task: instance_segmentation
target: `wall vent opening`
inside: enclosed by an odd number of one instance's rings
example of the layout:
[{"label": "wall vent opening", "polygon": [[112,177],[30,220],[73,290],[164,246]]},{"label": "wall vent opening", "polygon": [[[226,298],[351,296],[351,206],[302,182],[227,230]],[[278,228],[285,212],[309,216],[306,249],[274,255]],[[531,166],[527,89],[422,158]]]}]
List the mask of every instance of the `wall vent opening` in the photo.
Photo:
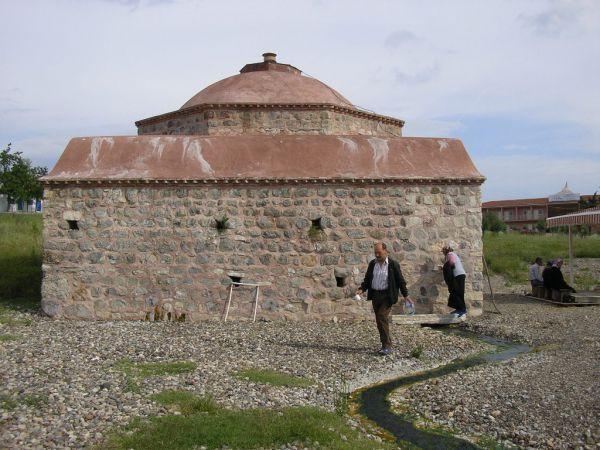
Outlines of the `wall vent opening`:
[{"label": "wall vent opening", "polygon": [[319,218],[313,219],[311,221],[312,223],[311,228],[317,230],[324,230],[323,222],[321,217],[317,217]]},{"label": "wall vent opening", "polygon": [[[229,272],[228,275],[232,283],[241,283],[243,278],[245,275],[244,273],[238,272]],[[233,286],[236,287],[236,285]]]},{"label": "wall vent opening", "polygon": [[217,230],[220,231],[224,231],[229,228],[229,218],[225,216],[224,216],[219,219],[215,218],[216,226]]},{"label": "wall vent opening", "polygon": [[337,276],[337,275],[335,276],[337,287],[343,287],[347,286],[348,282],[347,281],[347,277],[345,276]]},{"label": "wall vent opening", "polygon": [[79,225],[77,220],[67,220],[68,225],[70,230],[79,230]]}]

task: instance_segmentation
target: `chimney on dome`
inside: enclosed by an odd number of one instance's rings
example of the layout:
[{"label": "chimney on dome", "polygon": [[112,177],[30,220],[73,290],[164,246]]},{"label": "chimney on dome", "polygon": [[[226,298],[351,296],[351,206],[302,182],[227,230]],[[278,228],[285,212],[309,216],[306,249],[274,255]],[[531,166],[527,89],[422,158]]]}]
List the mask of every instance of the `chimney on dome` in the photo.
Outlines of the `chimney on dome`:
[{"label": "chimney on dome", "polygon": [[268,52],[262,54],[265,63],[270,62],[276,63],[276,56],[278,56],[274,53]]},{"label": "chimney on dome", "polygon": [[276,54],[271,52],[267,52],[262,54],[263,58],[263,62],[246,64],[240,71],[240,73],[244,73],[260,71],[272,71],[285,72],[296,75],[300,75],[301,71],[295,67],[288,64],[284,64],[276,62]]}]

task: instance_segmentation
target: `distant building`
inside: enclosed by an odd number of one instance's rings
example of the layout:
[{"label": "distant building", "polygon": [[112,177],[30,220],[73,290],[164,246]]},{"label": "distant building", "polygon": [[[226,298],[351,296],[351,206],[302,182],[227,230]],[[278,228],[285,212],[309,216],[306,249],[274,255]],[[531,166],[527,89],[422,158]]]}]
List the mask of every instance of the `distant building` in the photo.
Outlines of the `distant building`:
[{"label": "distant building", "polygon": [[591,198],[591,195],[581,195],[570,190],[567,182],[563,189],[557,193],[543,198],[532,198],[490,201],[482,203],[482,210],[483,214],[492,213],[497,214],[500,219],[507,224],[509,230],[520,231],[531,231],[535,230],[536,223],[547,218],[570,213],[580,209],[580,200],[585,200]]}]

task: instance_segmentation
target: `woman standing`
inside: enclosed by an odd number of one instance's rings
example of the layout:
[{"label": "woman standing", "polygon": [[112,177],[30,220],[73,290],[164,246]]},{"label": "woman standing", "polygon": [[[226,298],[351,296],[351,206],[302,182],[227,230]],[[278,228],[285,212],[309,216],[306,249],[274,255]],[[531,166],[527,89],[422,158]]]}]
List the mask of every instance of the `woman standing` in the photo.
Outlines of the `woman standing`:
[{"label": "woman standing", "polygon": [[454,309],[451,314],[458,318],[466,316],[467,310],[464,298],[466,273],[459,257],[454,251],[457,245],[453,242],[449,242],[443,245],[442,251],[445,256],[443,268],[443,275],[449,291],[448,306]]}]

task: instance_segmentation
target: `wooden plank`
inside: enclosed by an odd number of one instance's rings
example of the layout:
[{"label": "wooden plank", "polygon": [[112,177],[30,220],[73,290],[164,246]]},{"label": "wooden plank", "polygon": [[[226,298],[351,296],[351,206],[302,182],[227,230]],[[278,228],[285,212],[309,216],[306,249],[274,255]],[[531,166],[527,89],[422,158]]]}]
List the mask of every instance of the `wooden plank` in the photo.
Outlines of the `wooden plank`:
[{"label": "wooden plank", "polygon": [[582,292],[580,293],[575,293],[569,294],[575,299],[575,303],[582,304],[600,304],[600,293],[594,293]]},{"label": "wooden plank", "polygon": [[544,302],[555,305],[555,306],[566,307],[589,306],[600,305],[600,303],[592,302],[583,302],[565,303],[532,296],[533,295],[521,295],[521,297],[526,298],[531,300],[535,300]]},{"label": "wooden plank", "polygon": [[460,323],[466,321],[466,316],[464,316],[457,318],[449,314],[417,314],[413,315],[392,315],[391,317],[392,323],[407,325],[419,324],[422,325],[436,325]]}]

